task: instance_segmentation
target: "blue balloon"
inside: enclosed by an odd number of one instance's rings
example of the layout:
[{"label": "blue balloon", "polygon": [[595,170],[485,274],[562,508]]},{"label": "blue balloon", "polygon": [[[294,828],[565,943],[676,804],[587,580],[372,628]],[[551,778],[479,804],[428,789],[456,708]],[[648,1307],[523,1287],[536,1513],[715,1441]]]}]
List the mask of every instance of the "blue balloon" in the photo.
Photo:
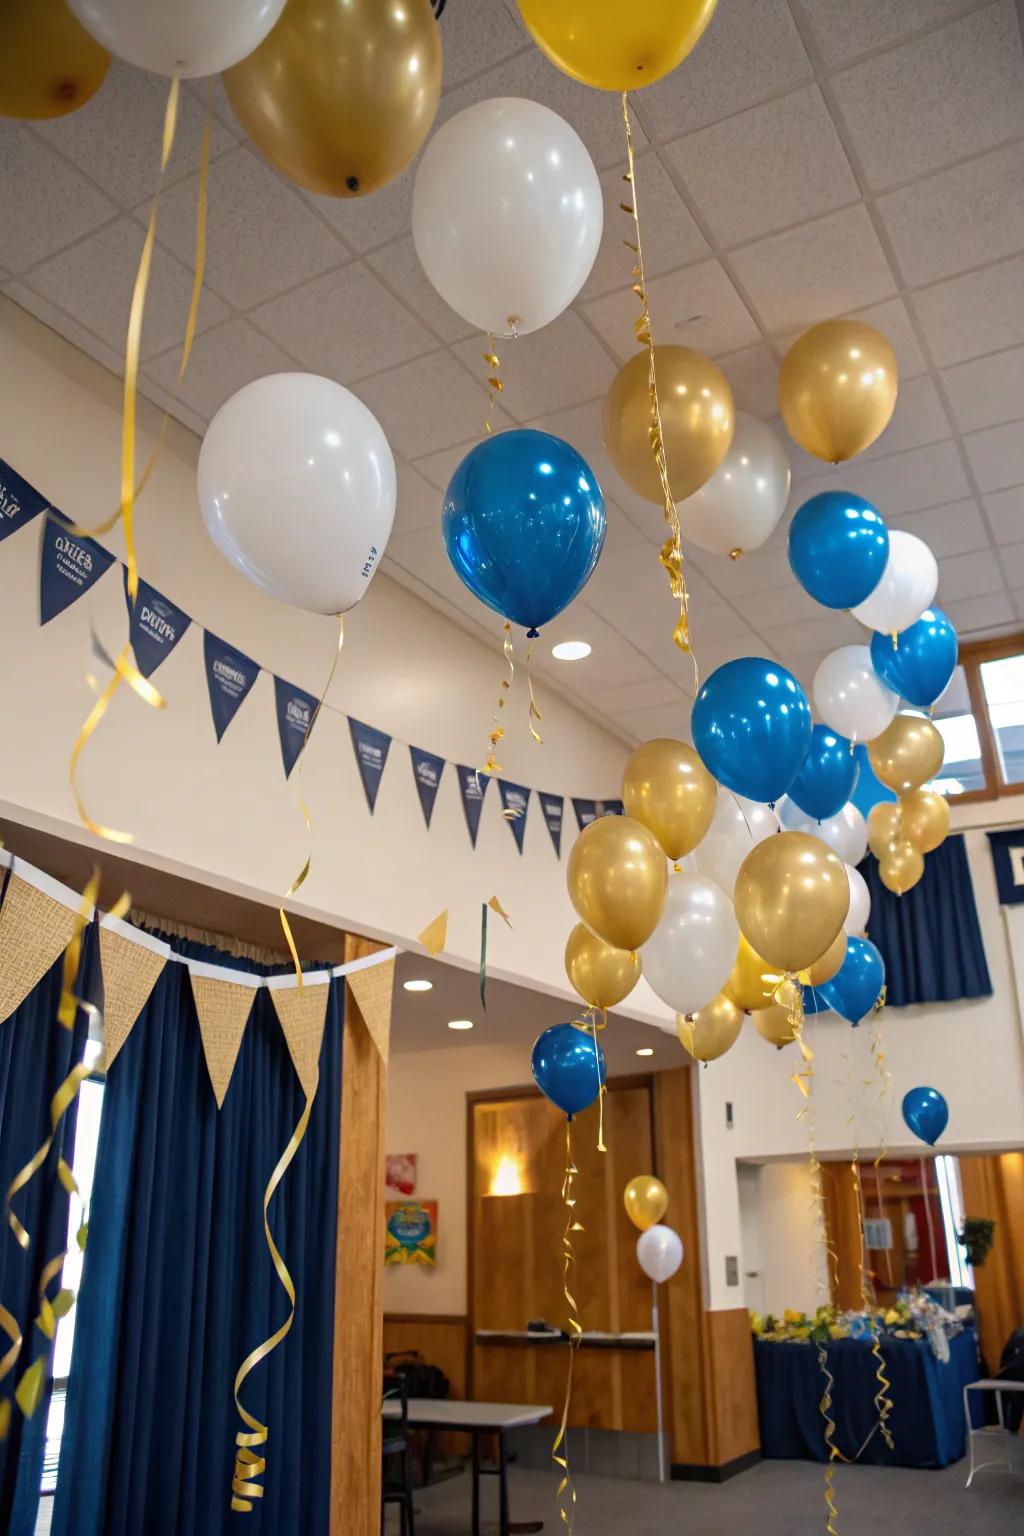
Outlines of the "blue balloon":
[{"label": "blue balloon", "polygon": [[850,799],[858,776],[858,761],[849,740],[837,734],[824,724],[816,724],[813,728],[811,743],[802,767],[788,792],[789,799],[806,815],[821,821],[835,816]]},{"label": "blue balloon", "polygon": [[883,802],[895,802],[898,797],[894,791],[879,780],[872,767],[866,744],[860,743],[855,746],[855,755],[858,765],[858,776],[850,799],[855,806],[866,819],[876,804]]},{"label": "blue balloon", "polygon": [[953,625],[941,610],[935,607],[926,610],[918,621],[897,635],[895,646],[892,636],[874,632],[871,643],[871,657],[874,670],[885,684],[907,702],[922,708],[929,707],[941,696],[951,681],[958,659],[958,637]]},{"label": "blue balloon", "polygon": [[873,1009],[881,994],[885,981],[885,966],[881,955],[873,942],[851,935],[847,940],[846,956],[838,972],[828,981],[821,984],[817,990],[828,1006],[855,1027]]},{"label": "blue balloon", "polygon": [[798,509],[789,528],[789,563],[798,581],[815,600],[829,608],[849,610],[865,600],[876,588],[888,563],[889,535],[880,514],[867,500],[849,491],[828,491],[812,497]]},{"label": "blue balloon", "polygon": [[945,1130],[948,1123],[949,1114],[947,1101],[938,1090],[927,1086],[918,1086],[908,1091],[902,1102],[902,1110],[904,1121],[913,1133],[929,1145],[934,1146]]},{"label": "blue balloon", "polygon": [[822,989],[804,985],[802,989],[804,1015],[809,1017],[826,1013],[830,1011],[829,1006],[822,995]]},{"label": "blue balloon", "polygon": [[442,513],[442,537],[453,569],[467,588],[501,616],[532,631],[553,619],[576,597],[593,572],[604,543],[606,527],[604,500],[595,475],[575,449],[557,437],[532,429],[514,429],[484,439],[465,456],[449,482]]},{"label": "blue balloon", "polygon": [[755,801],[774,803],[790,788],[806,757],[812,734],[812,714],[805,693],[791,673],[777,663],[754,657],[745,657],[723,664],[708,677],[695,699],[691,720],[693,743],[708,770],[726,788]]},{"label": "blue balloon", "polygon": [[591,1035],[569,1022],[548,1027],[536,1040],[532,1054],[532,1072],[537,1085],[549,1100],[571,1118],[594,1102],[605,1079],[606,1067],[604,1053]]}]

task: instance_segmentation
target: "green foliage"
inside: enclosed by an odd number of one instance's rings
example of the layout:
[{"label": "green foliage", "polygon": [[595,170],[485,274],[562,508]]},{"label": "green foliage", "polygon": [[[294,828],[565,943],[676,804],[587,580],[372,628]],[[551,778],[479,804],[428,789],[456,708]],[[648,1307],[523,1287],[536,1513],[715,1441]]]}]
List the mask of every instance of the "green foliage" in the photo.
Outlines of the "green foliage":
[{"label": "green foliage", "polygon": [[967,1260],[973,1269],[983,1266],[994,1242],[995,1221],[987,1218],[965,1217],[961,1231],[958,1235],[958,1240],[965,1250]]}]

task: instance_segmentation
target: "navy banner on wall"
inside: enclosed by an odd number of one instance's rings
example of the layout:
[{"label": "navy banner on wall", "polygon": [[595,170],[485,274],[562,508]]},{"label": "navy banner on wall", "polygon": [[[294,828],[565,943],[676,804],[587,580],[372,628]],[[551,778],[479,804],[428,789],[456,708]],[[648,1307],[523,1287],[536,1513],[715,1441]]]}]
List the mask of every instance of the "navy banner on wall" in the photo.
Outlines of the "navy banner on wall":
[{"label": "navy banner on wall", "polygon": [[459,764],[456,768],[462,802],[468,830],[474,849],[476,844],[484,794],[490,781],[489,776],[473,768]]},{"label": "navy banner on wall", "polygon": [[426,825],[429,828],[441,777],[446,761],[437,755],[410,745],[410,752],[414,777]]},{"label": "navy banner on wall", "polygon": [[2,460],[0,460],[0,542],[44,511],[49,505],[48,501]]},{"label": "navy banner on wall", "polygon": [[544,818],[556,853],[560,858],[560,851],[562,831],[562,822],[564,806],[564,797],[538,791]]},{"label": "navy banner on wall", "polygon": [[369,808],[373,813],[392,738],[391,736],[349,716],[349,726],[354,750]]},{"label": "navy banner on wall", "polygon": [[1024,904],[1024,828],[1015,828],[988,833],[997,883],[1000,905]]},{"label": "navy banner on wall", "polygon": [[621,815],[625,813],[622,800],[600,800],[584,799],[573,797],[572,802],[580,830],[601,816],[612,814]]},{"label": "navy banner on wall", "polygon": [[76,537],[69,532],[68,525],[51,513],[45,518],[41,547],[40,572],[40,618],[44,625],[62,612],[91,588],[113,564],[115,558],[101,546],[88,538]]},{"label": "navy banner on wall", "polygon": [[255,683],[261,669],[256,662],[209,632],[204,630],[204,657],[210,703],[217,740],[221,741],[224,733]]},{"label": "navy banner on wall", "polygon": [[286,778],[289,776],[301,751],[318,701],[314,696],[275,676],[274,680],[276,706],[282,757]]},{"label": "navy banner on wall", "polygon": [[503,811],[513,833],[520,853],[523,851],[527,809],[530,795],[530,788],[499,779],[499,789]]},{"label": "navy banner on wall", "polygon": [[127,589],[127,570],[124,579],[131,642],[138,667],[143,676],[148,678],[174,648],[191,623],[189,616],[145,581],[140,579],[135,604],[130,601]]}]

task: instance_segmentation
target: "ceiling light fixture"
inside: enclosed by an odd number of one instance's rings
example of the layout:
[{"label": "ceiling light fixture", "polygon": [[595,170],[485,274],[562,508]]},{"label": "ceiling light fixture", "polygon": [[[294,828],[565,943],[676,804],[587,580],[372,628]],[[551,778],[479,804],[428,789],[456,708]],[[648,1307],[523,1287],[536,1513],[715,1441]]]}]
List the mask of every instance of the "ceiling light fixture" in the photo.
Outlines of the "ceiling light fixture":
[{"label": "ceiling light fixture", "polygon": [[466,1019],[449,1020],[447,1026],[450,1030],[463,1031],[471,1030],[475,1027],[473,1021]]},{"label": "ceiling light fixture", "polygon": [[584,641],[566,641],[556,644],[552,649],[552,656],[556,659],[564,661],[574,661],[583,659],[591,654],[591,645]]},{"label": "ceiling light fixture", "polygon": [[651,1047],[642,1047],[636,1049],[636,1055],[640,1057],[648,1057],[653,1056],[655,1050]]},{"label": "ceiling light fixture", "polygon": [[411,992],[427,992],[433,989],[433,984],[430,980],[424,979],[410,979],[403,983],[404,990]]}]

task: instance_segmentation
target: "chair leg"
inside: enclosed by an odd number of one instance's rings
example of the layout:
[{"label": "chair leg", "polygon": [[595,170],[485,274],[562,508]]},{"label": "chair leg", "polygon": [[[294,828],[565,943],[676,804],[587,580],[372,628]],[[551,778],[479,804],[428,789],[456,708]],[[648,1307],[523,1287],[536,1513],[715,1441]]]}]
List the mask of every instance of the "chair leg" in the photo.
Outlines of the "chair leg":
[{"label": "chair leg", "polygon": [[411,1447],[407,1445],[403,1458],[404,1472],[404,1484],[405,1496],[403,1509],[407,1514],[407,1520],[403,1519],[403,1536],[415,1536],[414,1512],[413,1477],[413,1467]]}]

